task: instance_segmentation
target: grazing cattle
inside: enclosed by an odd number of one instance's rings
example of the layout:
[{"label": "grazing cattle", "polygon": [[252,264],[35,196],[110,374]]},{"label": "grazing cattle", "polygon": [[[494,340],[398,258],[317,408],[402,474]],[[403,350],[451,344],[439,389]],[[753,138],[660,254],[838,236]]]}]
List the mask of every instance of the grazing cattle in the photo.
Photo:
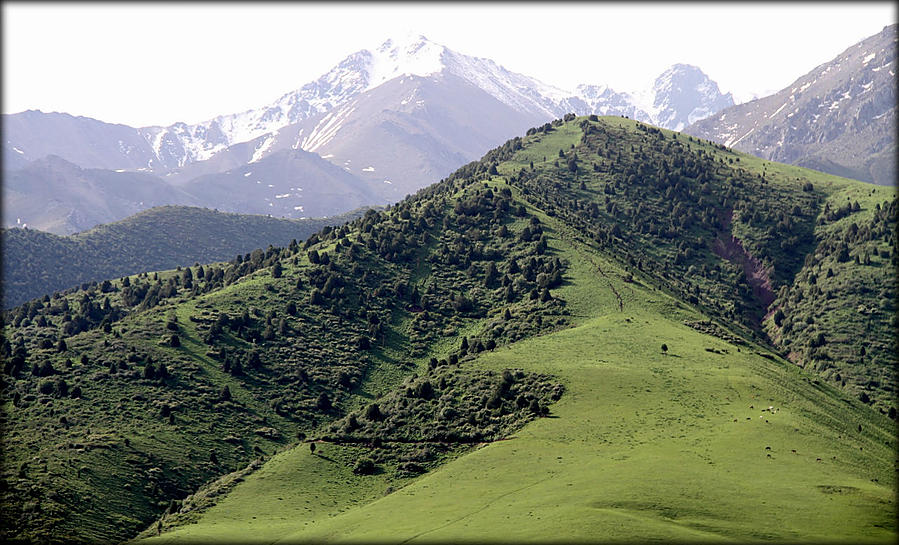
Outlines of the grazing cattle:
[{"label": "grazing cattle", "polygon": [[770,446],[766,446],[765,449],[766,450],[771,450],[771,447]]},{"label": "grazing cattle", "polygon": [[754,408],[754,405],[750,405],[749,408],[752,409]]},{"label": "grazing cattle", "polygon": [[819,457],[817,458],[816,459],[817,462],[821,462],[823,460]]},{"label": "grazing cattle", "polygon": [[767,454],[766,457],[768,458],[772,458],[771,454]]},{"label": "grazing cattle", "polygon": [[792,449],[791,452],[795,454],[797,454],[797,453],[796,449]]}]

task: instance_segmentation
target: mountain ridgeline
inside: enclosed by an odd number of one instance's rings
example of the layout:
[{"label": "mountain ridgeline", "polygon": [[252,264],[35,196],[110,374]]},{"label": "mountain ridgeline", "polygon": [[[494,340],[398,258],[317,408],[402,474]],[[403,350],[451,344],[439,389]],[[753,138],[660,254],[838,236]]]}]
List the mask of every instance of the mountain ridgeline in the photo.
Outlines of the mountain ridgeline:
[{"label": "mountain ridgeline", "polygon": [[[876,530],[895,536],[895,523],[883,522],[889,479],[895,384],[896,200],[886,189],[755,158],[715,144],[627,119],[570,115],[528,131],[398,204],[320,231],[301,243],[256,250],[227,262],[129,276],[27,303],[5,313],[2,415],[7,447],[2,464],[3,538],[80,542],[158,535],[214,512],[219,496],[253,474],[302,450],[284,448],[306,439],[327,453],[304,458],[325,477],[273,480],[294,487],[337,487],[350,498],[347,509],[385,495],[366,486],[415,487],[423,473],[440,479],[440,468],[505,450],[498,441],[521,431],[523,446],[541,429],[561,429],[533,456],[552,455],[544,465],[563,472],[573,444],[611,449],[607,410],[617,422],[625,396],[647,396],[638,427],[618,439],[630,448],[628,458],[658,439],[666,444],[710,426],[731,426],[723,435],[738,437],[740,448],[726,447],[714,463],[704,451],[696,470],[713,479],[718,465],[742,472],[744,448],[763,431],[744,431],[732,403],[753,407],[769,395],[783,396],[797,427],[769,426],[775,406],[757,419],[762,430],[804,437],[806,426],[817,426],[808,440],[860,441],[834,455],[833,479],[852,479]],[[548,372],[512,365],[520,343],[538,343],[537,360],[554,361],[559,354],[577,364]],[[675,431],[681,420],[651,412],[670,395],[698,421]],[[698,344],[670,350],[645,328],[661,330]],[[724,390],[689,397],[703,380],[725,371]],[[333,513],[313,502],[304,508],[325,520],[343,510],[335,500]],[[760,536],[735,524],[714,530],[745,539]],[[822,489],[801,485],[802,501],[819,502]],[[763,493],[778,513],[791,512],[768,487]],[[570,425],[606,430],[574,440]],[[564,411],[587,399],[590,418]],[[676,374],[696,360],[703,367],[683,380]],[[813,457],[797,482],[817,474]],[[297,532],[277,523],[258,531]],[[781,525],[768,538],[793,538]],[[566,417],[541,420],[558,406]],[[567,483],[549,474],[535,483]],[[625,358],[613,355],[627,342]],[[383,501],[404,501],[398,492]]]},{"label": "mountain ridgeline", "polygon": [[725,109],[686,128],[685,133],[710,139],[769,160],[794,164],[855,179],[886,185],[896,185],[896,86],[895,82],[897,35],[897,24],[891,24],[879,33],[853,45],[834,59],[815,68],[784,89],[772,95]]},{"label": "mountain ridgeline", "polygon": [[286,246],[293,239],[301,241],[328,225],[339,225],[363,214],[363,209],[323,219],[288,220],[261,216],[230,214],[207,209],[179,206],[161,206],[142,212],[123,220],[65,237],[30,229],[7,229],[2,231],[4,252],[3,273],[3,294],[4,308],[10,308],[28,301],[81,285],[143,272],[170,269],[178,266],[223,261],[267,245]]}]

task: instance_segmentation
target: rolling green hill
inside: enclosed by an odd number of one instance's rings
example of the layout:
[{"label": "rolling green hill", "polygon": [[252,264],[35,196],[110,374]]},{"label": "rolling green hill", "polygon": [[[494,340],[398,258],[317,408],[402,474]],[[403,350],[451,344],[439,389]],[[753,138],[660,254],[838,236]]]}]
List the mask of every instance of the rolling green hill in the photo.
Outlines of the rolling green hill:
[{"label": "rolling green hill", "polygon": [[[496,540],[895,540],[895,422],[889,419],[895,360],[891,336],[896,203],[889,190],[757,159],[627,119],[566,117],[510,141],[446,179],[382,212],[373,211],[341,227],[324,229],[301,245],[259,250],[228,263],[128,277],[7,312],[4,352],[3,538],[83,541],[126,539],[137,534],[163,541]],[[842,292],[867,309],[863,326],[828,301]],[[825,265],[832,269],[826,283],[809,280]]]},{"label": "rolling green hill", "polygon": [[14,307],[32,299],[90,282],[95,282],[140,272],[169,269],[179,266],[228,260],[238,254],[269,245],[285,246],[293,239],[302,240],[327,225],[338,225],[361,215],[362,210],[324,219],[286,220],[263,216],[231,214],[202,208],[178,206],[160,206],[134,215],[118,222],[102,225],[76,235],[62,236],[30,229],[3,229],[3,248],[4,308]]}]

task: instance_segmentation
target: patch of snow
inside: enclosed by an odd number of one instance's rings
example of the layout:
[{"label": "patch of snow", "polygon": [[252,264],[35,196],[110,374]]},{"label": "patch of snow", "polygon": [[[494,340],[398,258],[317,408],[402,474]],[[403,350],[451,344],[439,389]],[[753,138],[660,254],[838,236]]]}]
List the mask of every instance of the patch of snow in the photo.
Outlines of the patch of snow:
[{"label": "patch of snow", "polygon": [[808,82],[804,84],[799,88],[799,92],[800,92],[804,91],[814,83],[818,80],[813,80],[812,82]]},{"label": "patch of snow", "polygon": [[327,159],[332,158],[335,156],[332,154],[327,154],[322,156],[320,156],[324,159]]},{"label": "patch of snow", "polygon": [[363,172],[374,172],[375,170],[373,166],[369,166],[367,167],[362,169]]},{"label": "patch of snow", "polygon": [[115,172],[120,173],[125,172],[125,169],[116,169]]},{"label": "patch of snow", "polygon": [[24,152],[16,147],[11,148],[16,152],[20,154],[24,155]]},{"label": "patch of snow", "polygon": [[876,52],[868,55],[863,59],[862,63],[863,65],[867,65],[870,61],[876,57]]},{"label": "patch of snow", "polygon": [[248,177],[252,175],[252,171],[251,171],[244,173],[244,177]]},{"label": "patch of snow", "polygon": [[297,211],[304,211],[304,207],[302,206],[294,206],[293,209]]},{"label": "patch of snow", "polygon": [[729,147],[733,147],[748,136],[753,132],[754,132],[754,128],[752,128],[745,134],[741,137],[735,141],[731,142],[730,141],[726,142],[725,141],[725,146]]},{"label": "patch of snow", "polygon": [[386,41],[377,49],[368,53],[367,76],[367,85],[366,90],[376,87],[392,79],[406,75],[427,76],[443,70],[443,56],[446,48],[442,46],[429,41],[423,36],[409,33],[395,40],[390,39]]},{"label": "patch of snow", "polygon": [[340,130],[344,121],[350,116],[355,109],[355,103],[342,108],[335,112],[331,112],[324,117],[316,126],[308,136],[304,138],[301,144],[301,148],[307,151],[313,152],[329,142]]},{"label": "patch of snow", "polygon": [[275,198],[278,199],[286,198],[291,196],[291,193],[284,193],[286,194],[281,194],[275,195]]},{"label": "patch of snow", "polygon": [[391,184],[393,183],[389,180],[385,179],[384,182],[386,184]]},{"label": "patch of snow", "polygon": [[782,111],[788,104],[788,102],[785,102],[784,104],[773,113],[769,116],[767,116],[768,119],[772,118]]},{"label": "patch of snow", "polygon": [[275,139],[273,135],[269,135],[255,150],[251,160],[250,159],[249,163],[254,163],[258,161],[262,158],[264,154],[271,146]]},{"label": "patch of snow", "polygon": [[268,184],[269,189],[270,188],[273,188],[274,187],[273,184]]}]

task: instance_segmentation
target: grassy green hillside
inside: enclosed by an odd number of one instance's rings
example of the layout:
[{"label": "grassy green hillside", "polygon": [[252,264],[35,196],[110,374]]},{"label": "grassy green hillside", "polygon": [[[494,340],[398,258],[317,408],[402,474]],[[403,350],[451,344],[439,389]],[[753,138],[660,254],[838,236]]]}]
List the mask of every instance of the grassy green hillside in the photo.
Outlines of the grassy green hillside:
[{"label": "grassy green hillside", "polygon": [[[895,539],[895,422],[887,416],[893,385],[889,303],[897,294],[887,262],[895,258],[895,202],[884,189],[767,162],[628,120],[569,117],[528,132],[397,205],[316,234],[300,245],[256,251],[227,263],[133,276],[15,309],[6,315],[4,381],[3,538],[73,541],[127,539],[143,529],[157,540],[438,540],[476,539],[743,540]],[[820,253],[824,261],[837,240],[871,245],[868,260],[840,259],[828,280],[852,293],[867,310],[864,333],[856,321],[839,319],[845,307],[825,304],[832,289],[803,290]],[[824,334],[832,361],[864,335],[873,339],[856,361],[842,361],[840,382],[811,364],[815,352],[794,351],[825,327],[844,328],[844,337]],[[802,316],[801,301],[814,302],[814,328],[773,329]],[[833,212],[848,191],[868,195],[847,212]],[[845,225],[849,218],[876,222],[873,228]]]},{"label": "grassy green hillside", "polygon": [[339,225],[362,215],[362,210],[324,219],[286,220],[268,217],[224,213],[202,208],[178,206],[161,206],[142,212],[118,222],[102,225],[76,235],[64,236],[28,229],[8,229],[2,231],[4,252],[3,269],[4,308],[14,307],[32,299],[90,282],[97,282],[140,272],[161,270],[198,263],[221,261],[266,245],[285,246],[293,239],[301,241],[327,225]]},{"label": "grassy green hillside", "polygon": [[[283,451],[192,524],[177,526],[146,543],[214,542],[431,541],[565,541],[810,541],[889,542],[895,539],[894,430],[886,418],[816,382],[811,375],[782,360],[762,357],[766,352],[753,344],[727,342],[698,332],[682,323],[700,317],[649,287],[624,283],[624,271],[602,258],[583,259],[578,248],[558,239],[550,243],[573,262],[560,295],[570,302],[576,326],[479,356],[467,365],[496,372],[509,368],[554,375],[564,382],[567,393],[552,408],[553,417],[536,420],[508,440],[487,444],[411,482],[395,473],[356,477],[347,468],[353,457],[368,456],[371,450],[321,443],[313,456],[306,447]],[[622,295],[624,310],[619,310],[612,288],[595,271],[599,264]]]},{"label": "grassy green hillside", "polygon": [[499,318],[489,338],[473,338],[465,354],[448,354],[444,366],[467,354],[566,325],[565,308],[548,290],[556,286],[566,265],[545,253],[544,240],[521,232],[541,234],[540,222],[512,203],[511,192],[495,192],[461,180],[448,183],[428,199],[405,203],[385,213],[373,211],[341,228],[326,228],[300,245],[256,251],[226,263],[127,277],[29,304],[13,311],[4,339],[4,537],[88,542],[127,538],[202,483],[264,457],[325,422],[336,419],[409,374],[416,360],[426,361],[460,343],[474,323]]}]

